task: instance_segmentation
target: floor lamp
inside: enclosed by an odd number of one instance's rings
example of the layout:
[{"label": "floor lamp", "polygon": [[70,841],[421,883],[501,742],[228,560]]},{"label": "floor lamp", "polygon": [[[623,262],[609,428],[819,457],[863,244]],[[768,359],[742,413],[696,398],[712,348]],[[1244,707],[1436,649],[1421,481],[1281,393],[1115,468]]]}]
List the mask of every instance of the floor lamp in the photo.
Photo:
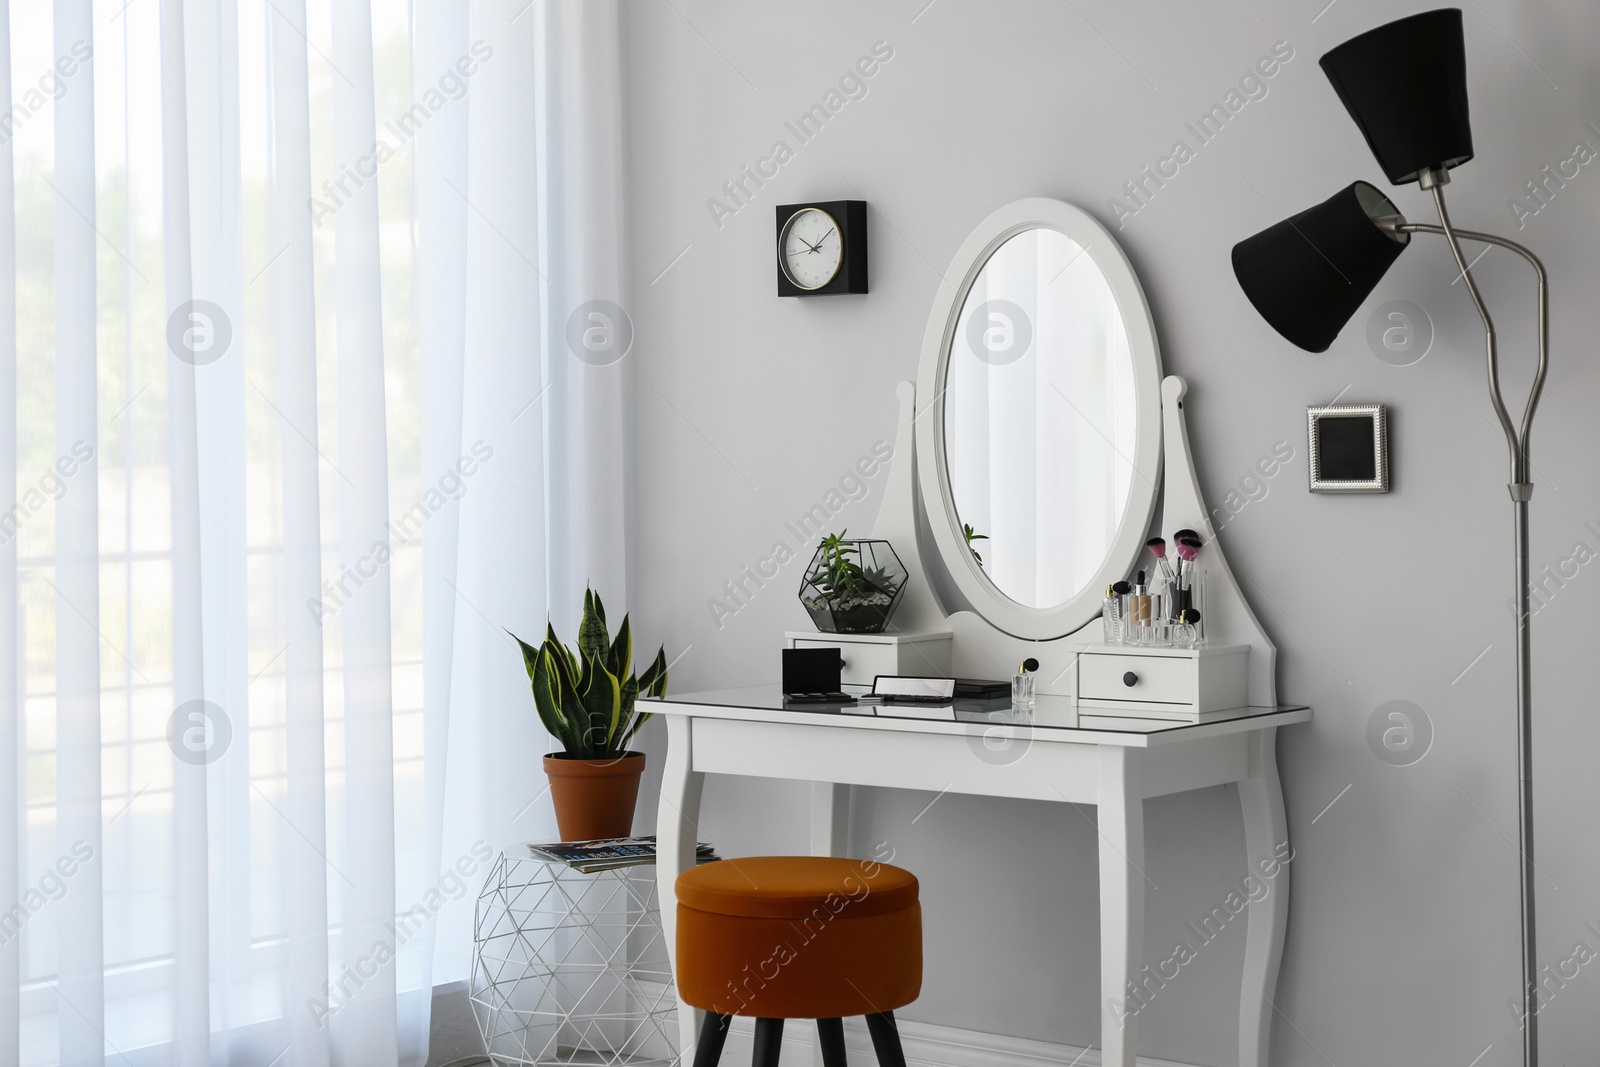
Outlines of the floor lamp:
[{"label": "floor lamp", "polygon": [[[1443,197],[1451,169],[1473,158],[1467,99],[1461,10],[1441,9],[1400,19],[1353,38],[1324,55],[1319,62],[1392,184],[1415,183],[1432,194],[1440,225],[1407,222],[1392,202],[1371,184],[1358,181],[1324,201],[1237,244],[1231,253],[1235,274],[1247,297],[1271,326],[1295,345],[1312,352],[1324,352],[1417,232],[1445,237],[1485,329],[1489,394],[1510,451],[1510,492],[1514,514],[1516,669],[1519,780],[1524,1066],[1538,1067],[1529,604],[1528,504],[1533,488],[1529,476],[1529,434],[1547,370],[1547,285],[1543,265],[1528,248],[1496,236],[1453,227]],[[1495,328],[1461,249],[1462,238],[1516,251],[1533,269],[1538,281],[1538,366],[1519,426],[1513,422],[1501,395]]]}]

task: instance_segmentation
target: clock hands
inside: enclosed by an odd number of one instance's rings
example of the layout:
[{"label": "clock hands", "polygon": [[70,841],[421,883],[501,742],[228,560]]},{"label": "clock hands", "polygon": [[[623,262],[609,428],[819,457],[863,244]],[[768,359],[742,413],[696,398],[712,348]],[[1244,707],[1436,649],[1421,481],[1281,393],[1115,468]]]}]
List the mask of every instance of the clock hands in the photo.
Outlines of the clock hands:
[{"label": "clock hands", "polygon": [[[794,234],[795,239],[806,245],[806,251],[813,253],[818,253],[821,249],[821,245],[825,242],[827,237],[832,235],[834,231],[830,229],[813,245],[806,241],[804,237],[798,234]],[[800,252],[796,251],[788,253],[790,257],[801,254]]]},{"label": "clock hands", "polygon": [[[826,239],[835,232],[835,228],[830,228],[813,243],[792,228],[787,232],[788,243],[799,242],[804,248],[785,252],[785,259],[798,257],[806,253],[819,254]],[[791,270],[785,262],[783,268],[786,273]],[[833,269],[836,273],[839,267],[835,265]]]}]

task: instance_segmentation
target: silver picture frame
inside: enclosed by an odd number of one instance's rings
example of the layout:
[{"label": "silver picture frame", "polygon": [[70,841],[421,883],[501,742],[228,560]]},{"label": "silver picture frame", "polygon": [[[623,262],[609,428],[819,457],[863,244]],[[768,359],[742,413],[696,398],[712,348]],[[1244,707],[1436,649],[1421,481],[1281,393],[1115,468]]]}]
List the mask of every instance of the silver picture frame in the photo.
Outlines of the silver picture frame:
[{"label": "silver picture frame", "polygon": [[[1386,404],[1345,404],[1341,405],[1315,405],[1307,407],[1308,463],[1309,490],[1313,493],[1342,494],[1365,493],[1388,493],[1390,489],[1390,471]],[[1323,446],[1322,421],[1329,419],[1370,421],[1370,438],[1373,455],[1370,470],[1360,463],[1361,455],[1351,453],[1350,428],[1348,422],[1340,428],[1344,437],[1336,456]],[[1362,468],[1357,476],[1349,477],[1351,465]],[[1358,435],[1359,446],[1364,448],[1365,438]],[[1343,469],[1334,466],[1336,458]]]}]

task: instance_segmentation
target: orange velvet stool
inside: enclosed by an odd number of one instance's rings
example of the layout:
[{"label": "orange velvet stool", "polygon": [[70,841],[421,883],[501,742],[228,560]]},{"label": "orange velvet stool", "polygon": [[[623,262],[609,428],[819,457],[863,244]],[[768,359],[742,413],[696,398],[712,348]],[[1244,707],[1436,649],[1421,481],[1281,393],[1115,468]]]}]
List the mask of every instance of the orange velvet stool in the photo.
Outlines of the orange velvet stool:
[{"label": "orange velvet stool", "polygon": [[785,1018],[816,1019],[826,1067],[845,1067],[842,1017],[865,1015],[881,1067],[905,1067],[892,1012],[916,999],[922,986],[921,917],[916,877],[902,869],[873,861],[818,857],[752,857],[704,864],[681,874],[677,881],[677,988],[683,1001],[708,1013],[695,1056],[694,1067],[716,1067],[732,1015],[757,1018],[755,1067],[775,1067]]}]

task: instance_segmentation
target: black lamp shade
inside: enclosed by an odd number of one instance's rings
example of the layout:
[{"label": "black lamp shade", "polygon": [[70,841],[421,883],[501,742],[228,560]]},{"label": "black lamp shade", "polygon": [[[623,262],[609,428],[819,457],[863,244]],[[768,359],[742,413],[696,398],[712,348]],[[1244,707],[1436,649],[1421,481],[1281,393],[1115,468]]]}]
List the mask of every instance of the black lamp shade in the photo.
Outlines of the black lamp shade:
[{"label": "black lamp shade", "polygon": [[1232,251],[1233,269],[1243,291],[1264,319],[1290,342],[1310,352],[1324,352],[1409,242],[1409,234],[1391,235],[1374,224],[1374,218],[1400,215],[1393,203],[1371,184],[1358,181],[1326,200],[1236,244]]},{"label": "black lamp shade", "polygon": [[1433,167],[1453,168],[1473,157],[1466,85],[1462,12],[1452,8],[1421,13],[1380,26],[1340,45],[1320,58],[1322,67],[1391,183],[1404,184],[1417,180],[1421,171]]}]

